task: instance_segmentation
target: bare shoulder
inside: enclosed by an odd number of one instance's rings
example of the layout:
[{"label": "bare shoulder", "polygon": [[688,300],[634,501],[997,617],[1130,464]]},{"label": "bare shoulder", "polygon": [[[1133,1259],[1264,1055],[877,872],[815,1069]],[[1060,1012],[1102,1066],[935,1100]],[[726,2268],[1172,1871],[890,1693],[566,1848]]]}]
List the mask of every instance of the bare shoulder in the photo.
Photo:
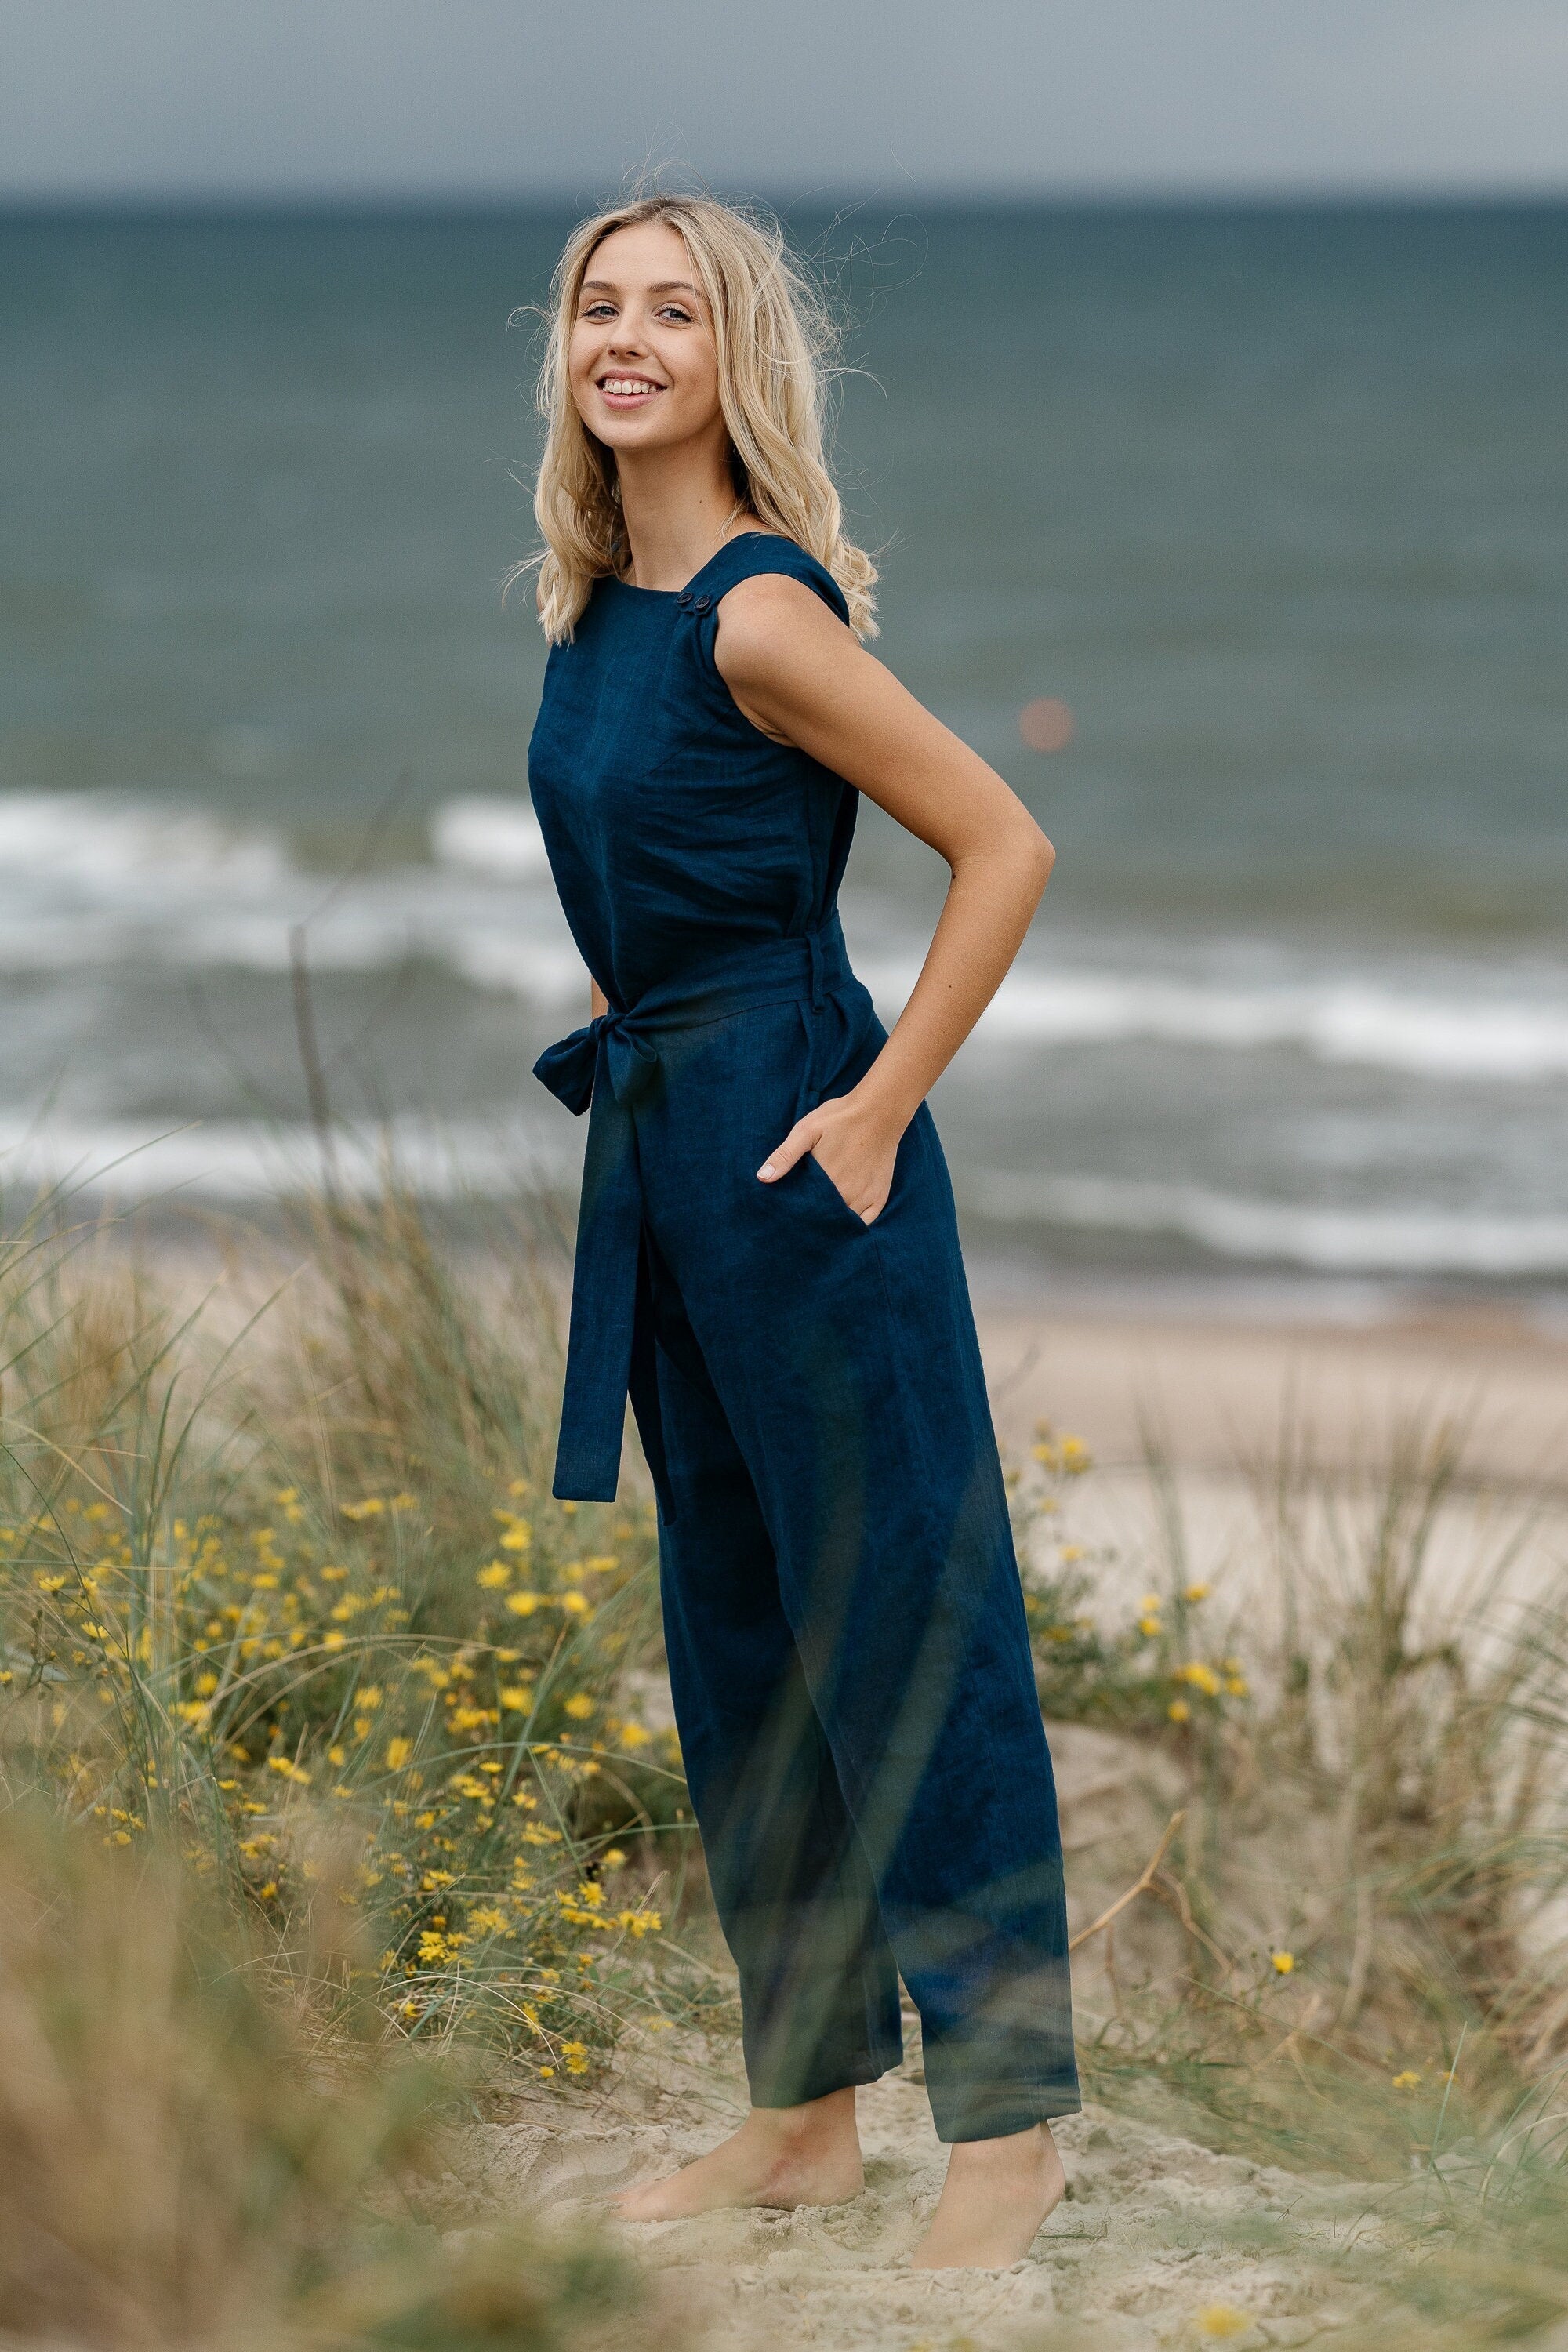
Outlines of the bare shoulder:
[{"label": "bare shoulder", "polygon": [[787,573],[753,573],[729,590],[719,602],[720,624],[713,656],[721,674],[731,687],[758,683],[805,664],[842,657],[858,648],[853,635],[809,585]]}]

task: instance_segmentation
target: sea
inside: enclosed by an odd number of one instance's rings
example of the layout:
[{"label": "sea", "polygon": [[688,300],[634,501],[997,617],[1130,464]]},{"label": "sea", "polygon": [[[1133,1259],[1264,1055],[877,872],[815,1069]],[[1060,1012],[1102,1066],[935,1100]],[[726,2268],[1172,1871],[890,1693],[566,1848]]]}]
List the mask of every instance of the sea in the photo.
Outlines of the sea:
[{"label": "sea", "polygon": [[[841,321],[837,465],[853,529],[881,567],[881,657],[1017,789],[1057,844],[1058,869],[1016,968],[934,1096],[978,1288],[1010,1297],[1084,1288],[1342,1313],[1500,1293],[1549,1318],[1568,1317],[1568,208],[1500,205],[881,209],[815,201],[784,215]],[[538,1050],[584,1016],[586,983],[558,909],[527,798],[526,751],[544,659],[526,587],[502,603],[503,575],[534,549],[532,374],[563,211],[374,211],[0,215],[0,1194],[13,1222],[40,1184],[90,1203],[258,1215],[317,1165],[310,1083],[331,1102],[342,1181],[374,1183],[387,1153],[434,1202],[498,1202],[571,1185],[582,1133],[530,1076]],[[889,1020],[919,970],[946,879],[938,859],[867,803],[843,896],[852,954]],[[1060,748],[1031,750],[1026,708],[1045,700]]]}]

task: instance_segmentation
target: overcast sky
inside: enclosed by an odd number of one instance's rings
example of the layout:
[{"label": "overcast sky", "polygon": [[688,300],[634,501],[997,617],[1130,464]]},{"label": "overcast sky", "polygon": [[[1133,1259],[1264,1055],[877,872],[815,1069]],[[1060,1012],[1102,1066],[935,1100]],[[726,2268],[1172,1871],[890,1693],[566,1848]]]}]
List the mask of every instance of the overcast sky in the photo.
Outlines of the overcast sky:
[{"label": "overcast sky", "polygon": [[1568,0],[0,0],[0,193],[17,195],[596,194],[644,163],[679,162],[729,191],[1006,192],[1278,189],[1563,189],[1568,186]]}]

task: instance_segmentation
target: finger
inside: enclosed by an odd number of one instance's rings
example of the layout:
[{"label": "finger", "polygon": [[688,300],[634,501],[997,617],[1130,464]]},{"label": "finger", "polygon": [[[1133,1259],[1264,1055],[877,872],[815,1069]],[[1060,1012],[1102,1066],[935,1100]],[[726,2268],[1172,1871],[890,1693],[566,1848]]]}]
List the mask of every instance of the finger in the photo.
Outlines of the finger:
[{"label": "finger", "polygon": [[774,1150],[758,1171],[759,1179],[765,1182],[776,1181],[811,1150],[817,1136],[816,1122],[804,1120],[797,1123],[781,1145]]}]

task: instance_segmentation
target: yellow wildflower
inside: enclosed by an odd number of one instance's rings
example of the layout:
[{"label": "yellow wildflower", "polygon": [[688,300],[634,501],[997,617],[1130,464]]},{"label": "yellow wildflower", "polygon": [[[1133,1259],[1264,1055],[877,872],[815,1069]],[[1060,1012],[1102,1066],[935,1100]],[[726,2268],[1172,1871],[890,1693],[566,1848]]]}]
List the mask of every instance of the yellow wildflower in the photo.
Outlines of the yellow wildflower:
[{"label": "yellow wildflower", "polygon": [[1191,1710],[1187,1702],[1178,1698],[1171,1703],[1167,1710],[1169,1720],[1180,1724],[1190,1720]]},{"label": "yellow wildflower", "polygon": [[385,1761],[388,1769],[395,1771],[399,1770],[406,1764],[413,1751],[412,1742],[405,1738],[398,1737],[389,1741],[385,1753]]},{"label": "yellow wildflower", "polygon": [[1184,1589],[1184,1598],[1190,1603],[1199,1603],[1209,1596],[1211,1588],[1207,1582],[1198,1581],[1188,1584]]},{"label": "yellow wildflower", "polygon": [[1229,2338],[1247,2333],[1254,2325],[1249,2315],[1230,2305],[1213,2305],[1199,2310],[1194,2319],[1198,2335],[1212,2338]]},{"label": "yellow wildflower", "polygon": [[567,1716],[579,1720],[587,1718],[594,1713],[594,1701],[587,1694],[577,1693],[564,1702],[563,1711]]},{"label": "yellow wildflower", "polygon": [[1295,1964],[1294,1955],[1289,1950],[1280,1949],[1273,1952],[1271,1956],[1271,1964],[1276,1972],[1282,1976],[1287,1976],[1294,1971]]},{"label": "yellow wildflower", "polygon": [[1418,2071],[1406,2069],[1391,2077],[1393,2087],[1402,2090],[1411,2090],[1419,2085],[1422,2078]]},{"label": "yellow wildflower", "polygon": [[530,1591],[510,1593],[504,1605],[508,1611],[521,1617],[529,1617],[542,1605],[542,1596]]}]

